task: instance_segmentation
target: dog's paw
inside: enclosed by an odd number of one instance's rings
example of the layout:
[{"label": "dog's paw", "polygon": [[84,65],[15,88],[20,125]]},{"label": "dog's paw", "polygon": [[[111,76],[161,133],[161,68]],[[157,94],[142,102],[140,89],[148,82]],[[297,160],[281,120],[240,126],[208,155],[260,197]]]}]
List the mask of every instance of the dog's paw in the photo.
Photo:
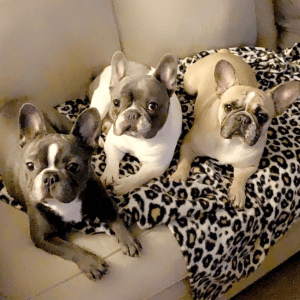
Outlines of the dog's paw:
[{"label": "dog's paw", "polygon": [[185,182],[187,181],[188,173],[189,172],[183,172],[178,169],[170,176],[170,181],[181,182]]},{"label": "dog's paw", "polygon": [[106,274],[108,269],[108,266],[104,260],[97,256],[91,253],[88,253],[81,259],[77,262],[77,264],[81,271],[90,279],[95,280],[99,280],[102,276]]},{"label": "dog's paw", "polygon": [[100,179],[103,185],[106,186],[113,185],[117,183],[118,183],[119,179],[118,173],[111,172],[107,170],[105,170],[102,175]]},{"label": "dog's paw", "polygon": [[127,255],[131,257],[138,257],[140,254],[142,247],[138,240],[133,238],[129,240],[125,242],[126,241],[119,241],[123,254]]},{"label": "dog's paw", "polygon": [[119,180],[114,182],[113,187],[115,196],[116,195],[122,195],[126,194],[131,191],[138,187],[137,183],[133,180],[133,175],[128,177],[120,179]]},{"label": "dog's paw", "polygon": [[229,188],[228,197],[230,201],[231,201],[233,206],[238,208],[242,209],[245,207],[245,203],[246,197],[244,188],[238,187],[233,185]]}]

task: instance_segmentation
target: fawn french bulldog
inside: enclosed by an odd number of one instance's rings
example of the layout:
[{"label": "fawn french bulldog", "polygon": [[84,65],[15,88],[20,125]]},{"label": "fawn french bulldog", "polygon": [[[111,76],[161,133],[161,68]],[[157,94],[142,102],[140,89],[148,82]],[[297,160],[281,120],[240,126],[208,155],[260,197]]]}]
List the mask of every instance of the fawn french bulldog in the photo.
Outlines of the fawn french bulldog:
[{"label": "fawn french bulldog", "polygon": [[259,89],[254,73],[248,64],[238,57],[231,54],[229,50],[222,49],[218,53],[212,54],[198,61],[187,68],[184,78],[184,88],[191,95],[197,94],[194,112],[195,120],[191,129],[185,137],[180,150],[180,158],[177,170],[170,178],[175,181],[186,180],[190,170],[192,162],[196,156],[207,156],[217,159],[223,164],[231,164],[234,168],[234,177],[229,192],[229,198],[236,207],[243,208],[245,204],[245,185],[249,177],[257,170],[266,142],[268,129],[272,118],[282,114],[285,110],[299,95],[299,82],[294,81],[283,83],[265,92]]},{"label": "fawn french bulldog", "polygon": [[36,246],[50,253],[74,262],[91,279],[100,279],[107,270],[107,265],[103,259],[66,240],[66,234],[70,231],[72,224],[81,221],[83,215],[90,214],[108,223],[115,232],[124,253],[133,256],[138,255],[141,248],[138,242],[131,237],[118,215],[115,204],[109,197],[100,181],[95,178],[91,163],[91,158],[101,131],[101,121],[97,109],[86,109],[78,118],[73,126],[66,117],[57,112],[54,108],[44,116],[36,106],[20,99],[16,99],[5,102],[0,111],[0,133],[2,140],[0,144],[0,173],[9,194],[25,204],[29,218],[31,239]]},{"label": "fawn french bulldog", "polygon": [[[180,103],[174,92],[176,88],[177,60],[173,55],[168,54],[163,57],[155,69],[151,69],[138,63],[128,61],[122,52],[116,52],[113,56],[111,64],[95,80],[91,85],[89,91],[91,102],[91,107],[96,107],[99,111],[105,127],[108,131],[104,145],[106,156],[106,168],[101,178],[104,185],[112,185],[115,194],[122,195],[144,184],[155,177],[161,176],[168,167],[173,157],[176,145],[181,132],[182,122],[182,115]],[[140,169],[136,174],[120,179],[119,174],[119,164],[126,152],[138,158],[142,165]]]}]

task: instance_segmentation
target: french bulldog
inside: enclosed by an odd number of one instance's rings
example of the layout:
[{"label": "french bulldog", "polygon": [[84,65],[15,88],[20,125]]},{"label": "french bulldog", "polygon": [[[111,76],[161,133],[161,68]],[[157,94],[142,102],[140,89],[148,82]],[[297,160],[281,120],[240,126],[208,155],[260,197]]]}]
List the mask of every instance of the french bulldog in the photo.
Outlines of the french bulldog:
[{"label": "french bulldog", "polygon": [[267,91],[262,91],[258,86],[255,75],[250,66],[240,58],[231,54],[229,50],[223,49],[217,53],[212,54],[198,61],[187,68],[184,78],[184,88],[191,95],[197,94],[194,111],[195,120],[191,129],[184,138],[180,151],[180,158],[177,170],[171,175],[171,180],[178,181],[187,179],[193,159],[197,156],[208,156],[218,160],[223,164],[231,164],[234,169],[234,177],[228,195],[234,206],[242,209],[245,204],[245,185],[249,177],[257,170],[266,142],[268,129],[272,118],[282,114],[285,110],[299,95],[299,82],[294,81],[283,83]]},{"label": "french bulldog", "polygon": [[[175,92],[176,87],[177,61],[173,55],[169,54],[165,55],[154,70],[138,63],[128,61],[122,52],[116,52],[112,58],[111,65],[106,68],[91,85],[89,91],[91,99],[91,107],[96,107],[99,111],[105,126],[108,131],[104,145],[104,150],[106,154],[106,168],[101,177],[103,184],[113,186],[115,195],[122,195],[144,184],[155,177],[161,176],[168,167],[173,157],[176,145],[181,132],[182,122],[181,106]],[[138,158],[142,165],[138,173],[119,179],[119,164],[126,152]]]},{"label": "french bulldog", "polygon": [[137,256],[141,248],[139,242],[133,239],[120,219],[115,205],[108,195],[100,180],[96,180],[91,163],[91,158],[101,131],[101,120],[98,112],[95,108],[88,109],[81,113],[73,126],[66,117],[57,112],[54,108],[44,116],[36,106],[23,99],[13,99],[5,102],[0,111],[0,134],[2,139],[0,145],[0,172],[4,183],[10,195],[25,204],[29,218],[31,239],[36,246],[50,253],[74,262],[91,279],[100,279],[107,271],[107,265],[103,259],[83,249],[66,238],[74,223],[81,221],[83,215],[88,214],[108,223],[119,240],[123,252],[131,256]]}]

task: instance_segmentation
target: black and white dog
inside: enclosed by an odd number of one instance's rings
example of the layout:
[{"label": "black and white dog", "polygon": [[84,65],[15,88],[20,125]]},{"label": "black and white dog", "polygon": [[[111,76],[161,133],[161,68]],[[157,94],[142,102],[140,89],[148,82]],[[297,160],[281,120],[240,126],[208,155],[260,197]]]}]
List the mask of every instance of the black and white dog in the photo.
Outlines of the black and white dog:
[{"label": "black and white dog", "polygon": [[69,120],[54,109],[43,115],[34,105],[20,99],[5,101],[0,111],[0,134],[2,139],[0,145],[0,170],[3,181],[10,195],[25,203],[29,217],[31,238],[36,246],[52,254],[60,256],[65,259],[75,262],[82,271],[91,279],[99,279],[107,270],[107,266],[104,260],[97,256],[68,241],[65,237],[72,224],[81,221],[83,215],[88,214],[96,216],[102,221],[107,222],[115,233],[125,254],[137,257],[142,247],[129,233],[120,219],[114,203],[109,197],[100,181],[96,179],[91,164],[91,158],[97,143],[101,130],[101,123],[99,114],[96,109],[92,108],[86,110],[80,115],[73,126]]}]

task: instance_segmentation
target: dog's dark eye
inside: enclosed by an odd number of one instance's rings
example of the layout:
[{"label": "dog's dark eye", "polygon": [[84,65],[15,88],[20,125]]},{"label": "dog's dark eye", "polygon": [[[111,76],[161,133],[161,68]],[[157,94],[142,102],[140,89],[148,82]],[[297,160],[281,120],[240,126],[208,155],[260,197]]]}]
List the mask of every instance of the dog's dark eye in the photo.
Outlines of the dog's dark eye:
[{"label": "dog's dark eye", "polygon": [[77,173],[78,172],[80,167],[79,164],[75,163],[71,163],[68,165],[68,169],[67,167],[68,171],[69,171],[73,173]]},{"label": "dog's dark eye", "polygon": [[120,100],[119,99],[115,99],[114,101],[113,99],[113,103],[115,107],[120,107]]},{"label": "dog's dark eye", "polygon": [[31,162],[27,162],[26,165],[27,169],[30,171],[34,171],[34,163]]},{"label": "dog's dark eye", "polygon": [[148,109],[150,110],[154,110],[157,109],[158,105],[157,103],[153,102],[152,102],[148,105]]},{"label": "dog's dark eye", "polygon": [[268,115],[265,113],[261,112],[257,114],[257,118],[259,123],[263,124],[264,123],[268,120]]},{"label": "dog's dark eye", "polygon": [[225,104],[224,107],[226,113],[227,111],[227,113],[231,111],[233,107],[232,106],[231,104]]}]

